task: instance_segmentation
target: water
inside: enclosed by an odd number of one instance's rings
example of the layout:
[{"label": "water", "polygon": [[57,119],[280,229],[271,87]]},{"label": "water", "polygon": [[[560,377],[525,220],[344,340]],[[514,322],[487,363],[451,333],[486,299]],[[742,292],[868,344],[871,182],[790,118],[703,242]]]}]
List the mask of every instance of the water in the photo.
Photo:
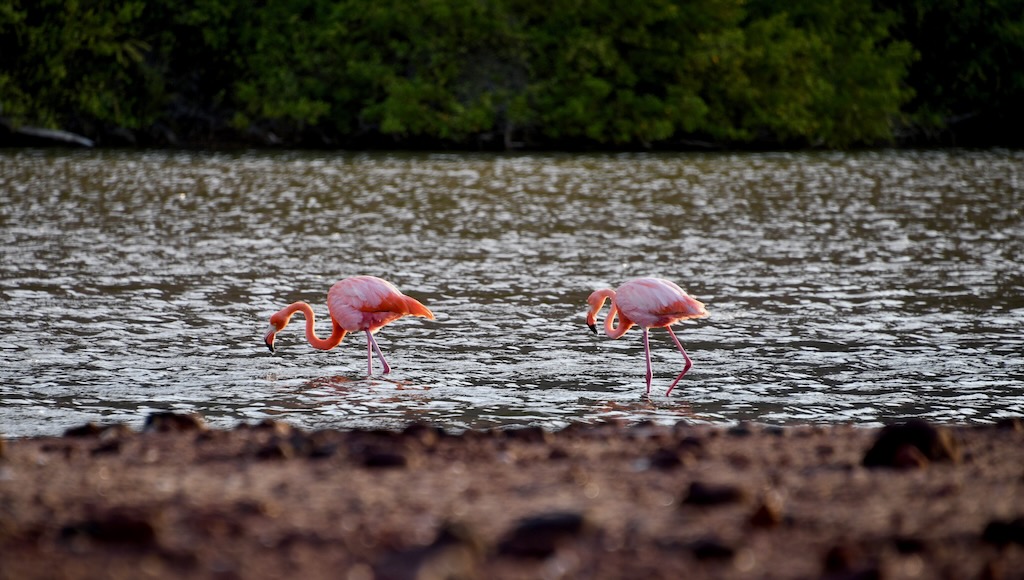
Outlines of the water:
[{"label": "water", "polygon": [[[654,421],[876,424],[909,416],[954,423],[985,423],[1024,412],[1024,153],[1001,151],[892,151],[837,153],[550,155],[376,154],[286,152],[218,153],[16,150],[0,152],[0,431],[9,436],[50,435],[87,421],[139,423],[153,410],[199,412],[220,428],[275,417],[306,428],[396,427],[420,419],[454,430],[532,424],[555,428],[577,421],[650,419]],[[261,342],[270,313],[295,300],[308,300],[323,320],[325,292],[336,279],[358,273],[382,276],[432,308],[438,320],[402,319],[376,335],[394,369],[388,377],[366,378],[366,339],[355,333],[330,353],[311,349],[295,324],[280,335],[273,357]],[[591,335],[582,322],[588,293],[639,275],[670,278],[707,304],[712,317],[676,327],[695,365],[669,398],[663,393],[683,363],[664,330],[652,330],[654,394],[644,400],[644,366],[638,329],[615,341]]]}]

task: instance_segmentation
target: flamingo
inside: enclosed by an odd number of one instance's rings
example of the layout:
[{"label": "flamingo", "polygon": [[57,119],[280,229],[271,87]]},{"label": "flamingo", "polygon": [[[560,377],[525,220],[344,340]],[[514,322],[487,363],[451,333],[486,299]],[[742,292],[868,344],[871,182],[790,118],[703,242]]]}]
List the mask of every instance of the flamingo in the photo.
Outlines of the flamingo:
[{"label": "flamingo", "polygon": [[[650,328],[665,327],[685,359],[685,366],[667,390],[666,396],[670,395],[674,387],[692,366],[692,361],[672,330],[671,325],[682,320],[704,317],[708,315],[704,304],[690,296],[673,282],[658,278],[637,278],[624,283],[616,289],[602,289],[594,291],[588,298],[590,309],[587,316],[587,326],[597,334],[596,319],[606,300],[611,300],[611,309],[604,323],[606,334],[613,339],[621,338],[635,323],[642,327],[646,364],[646,397],[650,394],[652,375],[651,357],[648,337]],[[618,327],[614,326],[615,317],[619,318]]]},{"label": "flamingo", "polygon": [[331,335],[325,339],[318,338],[315,331],[315,314],[307,302],[295,302],[277,312],[270,317],[270,327],[263,340],[272,353],[276,351],[274,345],[276,335],[288,325],[291,318],[296,312],[304,313],[306,338],[315,349],[329,350],[341,343],[347,332],[365,330],[368,343],[368,374],[372,376],[373,352],[377,354],[383,367],[383,374],[388,374],[391,369],[373,336],[382,327],[406,315],[418,316],[433,320],[434,314],[419,301],[403,294],[387,281],[373,276],[355,276],[338,281],[330,288],[327,298],[328,307],[333,329]]}]

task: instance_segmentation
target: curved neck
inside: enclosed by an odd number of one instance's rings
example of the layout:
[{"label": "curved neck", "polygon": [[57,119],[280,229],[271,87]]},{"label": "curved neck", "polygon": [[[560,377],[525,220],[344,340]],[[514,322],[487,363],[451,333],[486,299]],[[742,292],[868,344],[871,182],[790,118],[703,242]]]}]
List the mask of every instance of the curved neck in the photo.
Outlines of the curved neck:
[{"label": "curved neck", "polygon": [[[610,338],[617,339],[624,335],[634,324],[631,320],[621,315],[615,302],[616,291],[609,289],[595,291],[588,300],[591,307],[588,316],[588,324],[595,324],[597,315],[606,301],[610,299],[610,311],[604,323],[604,328],[606,333]],[[616,327],[615,320],[618,317],[618,324]]]},{"label": "curved neck", "polygon": [[[634,324],[632,321],[622,316],[613,300],[611,303],[611,309],[604,323],[605,332],[611,339],[617,339],[624,335]],[[618,318],[618,326],[615,325],[615,318]]]},{"label": "curved neck", "polygon": [[282,329],[287,325],[290,320],[291,316],[298,312],[302,312],[305,318],[305,331],[306,337],[311,346],[317,349],[324,350],[329,350],[341,343],[346,334],[345,330],[341,328],[338,324],[334,323],[331,335],[325,339],[321,339],[316,335],[315,328],[315,315],[309,304],[304,302],[296,302],[283,309],[282,313],[286,316],[285,323],[281,328]]}]

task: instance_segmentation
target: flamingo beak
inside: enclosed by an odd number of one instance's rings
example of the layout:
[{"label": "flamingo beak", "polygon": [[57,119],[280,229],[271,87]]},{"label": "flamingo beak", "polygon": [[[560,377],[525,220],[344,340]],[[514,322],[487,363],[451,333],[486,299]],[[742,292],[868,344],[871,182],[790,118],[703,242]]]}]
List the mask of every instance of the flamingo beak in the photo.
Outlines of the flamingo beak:
[{"label": "flamingo beak", "polygon": [[597,334],[597,329],[596,324],[592,323],[589,323],[588,326],[590,329],[594,334]]},{"label": "flamingo beak", "polygon": [[264,341],[271,353],[275,353],[274,341],[276,336],[277,328],[272,325],[270,329],[264,337]]}]

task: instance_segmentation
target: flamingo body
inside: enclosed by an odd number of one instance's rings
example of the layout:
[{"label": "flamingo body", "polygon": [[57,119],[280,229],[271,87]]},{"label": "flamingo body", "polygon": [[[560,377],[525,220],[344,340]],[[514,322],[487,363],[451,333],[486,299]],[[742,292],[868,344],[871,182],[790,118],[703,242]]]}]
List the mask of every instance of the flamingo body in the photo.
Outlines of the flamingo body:
[{"label": "flamingo body", "polygon": [[296,302],[271,315],[270,328],[263,339],[271,352],[275,351],[274,345],[276,334],[286,327],[296,312],[302,312],[306,320],[306,336],[312,347],[322,350],[329,350],[339,345],[348,332],[361,331],[366,332],[368,347],[368,374],[372,374],[372,356],[375,351],[382,364],[384,374],[390,373],[390,367],[373,336],[380,328],[404,316],[410,315],[434,319],[433,313],[420,302],[403,294],[387,281],[373,276],[355,276],[338,281],[328,290],[327,303],[332,325],[332,334],[326,339],[319,338],[315,331],[315,316],[311,307],[306,302]]},{"label": "flamingo body", "polygon": [[670,386],[665,395],[669,395],[678,382],[692,366],[691,360],[672,330],[671,325],[682,320],[704,317],[708,315],[704,304],[690,296],[673,282],[658,278],[637,278],[624,283],[616,289],[603,289],[593,292],[588,299],[589,309],[586,321],[591,330],[596,333],[596,318],[606,301],[611,300],[611,309],[604,323],[606,334],[613,339],[621,338],[634,324],[642,327],[647,370],[646,377],[647,386],[646,395],[650,393],[652,374],[649,341],[649,328],[665,327],[685,359],[684,369]]}]

